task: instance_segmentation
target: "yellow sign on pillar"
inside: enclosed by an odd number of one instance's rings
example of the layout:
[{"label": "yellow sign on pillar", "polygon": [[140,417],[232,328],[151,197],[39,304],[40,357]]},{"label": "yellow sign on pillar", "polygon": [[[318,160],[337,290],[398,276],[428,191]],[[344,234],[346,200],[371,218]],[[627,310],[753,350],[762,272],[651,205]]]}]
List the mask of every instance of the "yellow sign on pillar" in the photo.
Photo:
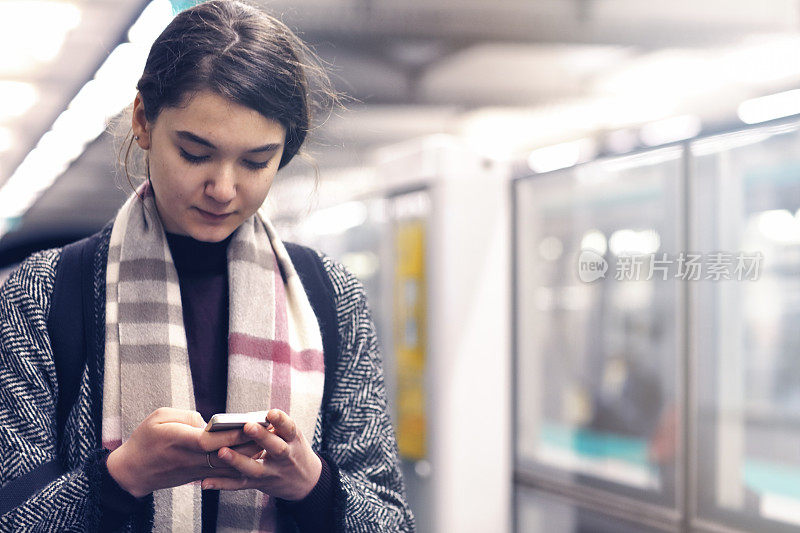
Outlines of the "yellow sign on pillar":
[{"label": "yellow sign on pillar", "polygon": [[394,294],[394,339],[397,368],[397,438],[400,455],[407,459],[418,460],[426,457],[426,427],[424,378],[425,371],[426,333],[425,240],[425,227],[423,219],[397,221],[395,237],[397,259]]}]

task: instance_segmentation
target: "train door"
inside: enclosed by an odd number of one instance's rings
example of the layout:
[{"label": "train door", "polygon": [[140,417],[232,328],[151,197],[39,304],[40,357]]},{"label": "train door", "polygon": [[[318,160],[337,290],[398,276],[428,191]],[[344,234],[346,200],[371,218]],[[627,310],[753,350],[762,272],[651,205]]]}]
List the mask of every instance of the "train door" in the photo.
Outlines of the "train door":
[{"label": "train door", "polygon": [[603,160],[552,173],[521,178],[514,183],[515,405],[515,515],[517,532],[598,532],[677,530],[681,518],[677,491],[681,449],[677,428],[681,405],[679,362],[683,343],[682,298],[676,253],[683,249],[682,202],[683,147],[671,147],[635,155]]},{"label": "train door", "polygon": [[708,276],[691,285],[691,317],[695,327],[690,348],[693,383],[693,452],[690,465],[694,529],[707,532],[721,526],[733,530],[766,532],[800,532],[800,312],[800,124],[793,122],[716,136],[693,143],[690,173],[690,247],[718,252],[717,262],[724,267],[722,275]]}]

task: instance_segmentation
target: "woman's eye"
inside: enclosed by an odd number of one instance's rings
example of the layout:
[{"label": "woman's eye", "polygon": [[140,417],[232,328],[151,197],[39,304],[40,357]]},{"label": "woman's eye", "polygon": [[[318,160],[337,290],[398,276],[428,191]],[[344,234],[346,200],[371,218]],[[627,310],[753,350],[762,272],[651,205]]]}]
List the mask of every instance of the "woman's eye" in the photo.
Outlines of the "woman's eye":
[{"label": "woman's eye", "polygon": [[203,162],[210,158],[207,156],[200,156],[194,155],[188,152],[182,148],[180,148],[180,154],[182,158],[189,162],[194,164],[198,164]]},{"label": "woman's eye", "polygon": [[259,170],[268,167],[270,160],[262,162],[255,162],[247,160],[243,160],[244,165],[248,168],[252,170]]}]

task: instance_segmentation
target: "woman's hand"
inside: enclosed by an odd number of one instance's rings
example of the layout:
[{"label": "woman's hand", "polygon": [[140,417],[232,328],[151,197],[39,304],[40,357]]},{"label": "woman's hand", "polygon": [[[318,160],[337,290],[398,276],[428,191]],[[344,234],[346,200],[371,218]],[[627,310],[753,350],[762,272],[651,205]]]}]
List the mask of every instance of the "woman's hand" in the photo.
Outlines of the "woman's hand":
[{"label": "woman's hand", "polygon": [[[206,424],[199,412],[167,408],[159,408],[142,421],[128,440],[108,456],[107,465],[109,473],[123,489],[138,498],[142,497],[158,489],[177,486],[207,477],[212,471],[207,463],[216,455],[207,456],[207,452],[215,452],[221,448],[235,447],[240,452],[253,457],[264,448],[252,442],[252,438],[239,430],[212,432],[203,431]],[[214,459],[214,475],[223,478],[240,476],[239,472]]]},{"label": "woman's hand", "polygon": [[240,473],[240,478],[218,476],[215,469],[214,476],[204,479],[201,486],[205,489],[236,490],[247,489],[257,489],[269,495],[287,500],[300,500],[307,496],[318,482],[322,468],[321,461],[293,420],[285,412],[273,408],[267,415],[267,421],[273,425],[268,429],[256,423],[247,423],[243,429],[244,433],[265,451],[261,455],[254,457],[226,447],[218,449],[217,455],[222,462]]}]

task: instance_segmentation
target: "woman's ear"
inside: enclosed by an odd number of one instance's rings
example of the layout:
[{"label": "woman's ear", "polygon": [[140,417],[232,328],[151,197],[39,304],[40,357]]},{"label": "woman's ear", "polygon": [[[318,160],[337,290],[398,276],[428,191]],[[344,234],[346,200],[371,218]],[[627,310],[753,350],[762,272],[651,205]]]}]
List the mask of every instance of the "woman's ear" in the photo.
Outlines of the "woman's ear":
[{"label": "woman's ear", "polygon": [[132,117],[132,130],[134,135],[134,139],[142,150],[149,150],[150,146],[150,136],[151,130],[150,125],[147,120],[145,114],[144,104],[140,93],[137,93],[134,101]]}]

